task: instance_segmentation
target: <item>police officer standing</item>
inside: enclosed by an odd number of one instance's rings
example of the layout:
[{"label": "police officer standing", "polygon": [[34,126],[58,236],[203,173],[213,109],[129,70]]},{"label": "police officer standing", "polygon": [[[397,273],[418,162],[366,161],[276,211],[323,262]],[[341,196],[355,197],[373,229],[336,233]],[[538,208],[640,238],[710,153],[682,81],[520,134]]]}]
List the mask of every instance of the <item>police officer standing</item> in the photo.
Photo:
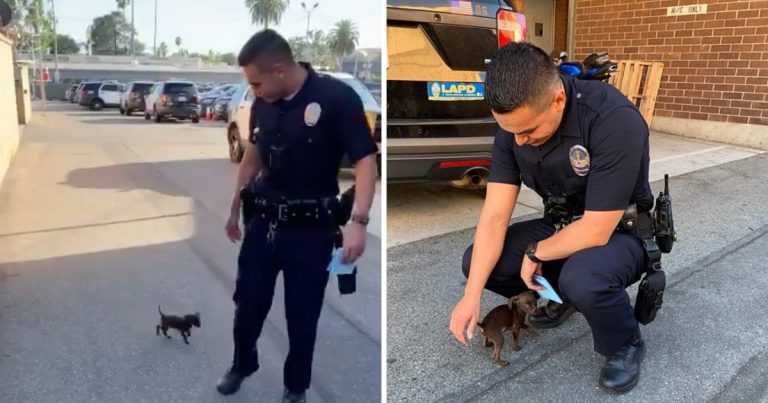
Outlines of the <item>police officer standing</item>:
[{"label": "police officer standing", "polygon": [[[507,298],[529,289],[542,289],[533,279],[535,273],[542,274],[564,300],[563,305],[551,302],[529,319],[536,328],[554,328],[575,311],[582,312],[591,328],[595,351],[607,357],[598,384],[610,391],[624,393],[637,384],[645,348],[626,288],[638,280],[646,269],[646,251],[639,236],[616,230],[627,208],[633,208],[646,218],[654,204],[648,179],[649,165],[649,130],[641,114],[618,90],[603,82],[577,80],[561,75],[549,56],[542,50],[528,43],[514,43],[501,48],[489,65],[486,78],[486,98],[500,127],[495,139],[486,199],[479,220],[474,241],[464,254],[463,271],[468,280],[463,296],[452,311],[450,329],[459,342],[467,343],[466,335],[471,335],[479,318],[481,295],[484,287]],[[541,196],[545,206],[544,218],[508,225],[523,182]]]},{"label": "police officer standing", "polygon": [[241,205],[240,190],[247,185],[254,198],[254,218],[245,223],[245,233],[238,261],[238,272],[233,299],[236,305],[234,321],[234,355],[232,365],[216,387],[221,394],[235,394],[245,378],[259,369],[256,343],[271,306],[278,271],[283,271],[289,350],[284,366],[284,402],[302,402],[309,384],[317,327],[329,274],[327,270],[336,238],[332,206],[339,192],[337,174],[344,154],[354,163],[356,191],[351,219],[344,229],[343,247],[345,262],[354,262],[364,252],[369,209],[373,199],[376,177],[376,145],[372,140],[360,98],[351,87],[333,78],[316,73],[309,64],[295,62],[289,44],[273,30],[264,30],[252,36],[241,50],[238,60],[255,96],[251,111],[250,129],[251,137],[237,174],[237,185],[226,227],[227,235],[233,242],[242,238],[239,225]]}]

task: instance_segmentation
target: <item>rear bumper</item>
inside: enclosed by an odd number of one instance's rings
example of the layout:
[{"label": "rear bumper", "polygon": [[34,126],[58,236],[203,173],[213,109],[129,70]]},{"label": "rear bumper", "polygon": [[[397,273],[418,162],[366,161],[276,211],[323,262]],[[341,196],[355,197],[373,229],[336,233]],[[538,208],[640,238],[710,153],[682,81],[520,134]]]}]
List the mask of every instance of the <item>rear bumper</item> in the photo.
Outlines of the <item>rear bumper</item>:
[{"label": "rear bumper", "polygon": [[478,168],[490,169],[490,152],[477,152],[473,153],[449,154],[422,154],[387,156],[387,180],[391,182],[453,181],[460,179],[471,170]]},{"label": "rear bumper", "polygon": [[388,139],[387,170],[387,179],[393,181],[447,181],[460,179],[470,170],[478,167],[489,168],[493,141],[493,137],[473,137],[469,138],[408,139]]},{"label": "rear bumper", "polygon": [[145,109],[145,103],[141,100],[130,100],[126,102],[126,108],[135,111],[144,111]]},{"label": "rear bumper", "polygon": [[158,113],[164,116],[168,116],[176,118],[192,118],[199,117],[200,113],[200,109],[199,106],[167,106],[165,107],[159,108]]},{"label": "rear bumper", "polygon": [[[495,133],[498,127],[492,119],[462,120],[413,120],[407,121],[395,120],[388,126],[387,157],[387,179],[393,181],[445,181],[461,179],[469,170],[479,167],[489,168]],[[407,134],[407,138],[393,138],[392,133]]]}]

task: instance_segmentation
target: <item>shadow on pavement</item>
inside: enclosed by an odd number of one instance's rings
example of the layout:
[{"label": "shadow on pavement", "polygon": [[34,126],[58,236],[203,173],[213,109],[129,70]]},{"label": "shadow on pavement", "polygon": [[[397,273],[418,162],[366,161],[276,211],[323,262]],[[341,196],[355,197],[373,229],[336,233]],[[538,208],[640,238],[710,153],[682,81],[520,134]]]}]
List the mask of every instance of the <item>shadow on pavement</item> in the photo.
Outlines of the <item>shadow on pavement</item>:
[{"label": "shadow on pavement", "polygon": [[[232,352],[231,325],[234,307],[231,300],[234,285],[238,247],[225,238],[223,229],[233,185],[235,167],[224,158],[134,163],[71,170],[62,184],[77,188],[128,191],[139,190],[192,199],[191,212],[176,214],[172,220],[162,216],[147,217],[143,222],[158,220],[157,227],[180,236],[176,241],[0,265],[0,363],[0,401],[47,401],[53,399],[60,401],[132,401],[153,400],[162,395],[190,401],[224,401],[214,390],[215,382],[229,366]],[[335,279],[330,280],[319,328],[310,398],[315,401],[378,401],[380,397],[380,241],[373,236],[362,262],[356,295],[339,297]],[[282,282],[278,280],[273,305],[259,342],[262,368],[245,382],[240,393],[226,401],[277,401],[282,390],[282,368],[287,350]],[[189,346],[172,331],[172,341],[155,335],[158,304],[167,313],[201,312],[202,329],[193,328]],[[0,235],[4,242],[16,242],[24,248],[29,239],[44,244],[75,235],[78,228],[54,228],[30,233]],[[159,210],[164,206],[149,194],[145,201]],[[134,222],[111,222],[103,226],[134,225]],[[183,235],[190,224],[193,228],[191,238]],[[136,232],[138,227],[126,227],[126,231]],[[34,376],[18,377],[19,372]]]}]

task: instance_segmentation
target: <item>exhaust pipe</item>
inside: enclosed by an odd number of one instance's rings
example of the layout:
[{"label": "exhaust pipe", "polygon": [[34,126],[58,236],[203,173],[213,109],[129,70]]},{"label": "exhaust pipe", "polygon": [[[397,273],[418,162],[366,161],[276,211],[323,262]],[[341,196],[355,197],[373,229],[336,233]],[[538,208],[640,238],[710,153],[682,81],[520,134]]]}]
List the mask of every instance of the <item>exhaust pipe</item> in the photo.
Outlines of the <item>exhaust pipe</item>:
[{"label": "exhaust pipe", "polygon": [[485,167],[481,167],[472,167],[466,171],[460,180],[453,181],[452,183],[455,187],[467,189],[482,189],[486,187],[487,183],[487,179],[490,173],[490,171]]}]

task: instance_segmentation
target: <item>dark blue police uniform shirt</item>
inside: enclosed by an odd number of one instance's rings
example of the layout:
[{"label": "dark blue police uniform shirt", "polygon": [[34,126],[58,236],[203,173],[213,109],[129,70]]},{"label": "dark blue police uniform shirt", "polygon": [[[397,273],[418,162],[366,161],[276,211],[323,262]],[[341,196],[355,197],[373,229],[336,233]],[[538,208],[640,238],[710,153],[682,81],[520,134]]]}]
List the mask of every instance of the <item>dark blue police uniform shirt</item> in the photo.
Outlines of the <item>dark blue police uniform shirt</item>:
[{"label": "dark blue police uniform shirt", "polygon": [[[372,139],[361,99],[353,89],[341,81],[329,76],[316,73],[309,64],[301,63],[308,71],[308,77],[299,92],[290,100],[281,100],[272,104],[258,98],[252,103],[250,121],[250,141],[257,146],[266,174],[264,182],[268,187],[288,197],[302,198],[336,196],[339,192],[337,176],[344,153],[353,164],[364,157],[377,152],[377,145]],[[270,170],[268,150],[271,144],[284,149],[277,164]]]},{"label": "dark blue police uniform shirt", "polygon": [[[554,136],[541,146],[517,146],[513,134],[500,129],[496,134],[492,154],[492,164],[489,182],[520,185],[521,181],[534,190],[542,197],[568,195],[581,214],[584,210],[599,211],[624,210],[629,204],[636,203],[640,211],[649,211],[653,205],[653,195],[648,182],[649,162],[649,131],[646,122],[635,106],[621,93],[611,85],[597,81],[587,81],[561,76],[566,91],[566,106],[561,123]],[[589,154],[589,168],[585,175],[578,175],[568,154],[572,148],[580,145],[585,147]]]}]

